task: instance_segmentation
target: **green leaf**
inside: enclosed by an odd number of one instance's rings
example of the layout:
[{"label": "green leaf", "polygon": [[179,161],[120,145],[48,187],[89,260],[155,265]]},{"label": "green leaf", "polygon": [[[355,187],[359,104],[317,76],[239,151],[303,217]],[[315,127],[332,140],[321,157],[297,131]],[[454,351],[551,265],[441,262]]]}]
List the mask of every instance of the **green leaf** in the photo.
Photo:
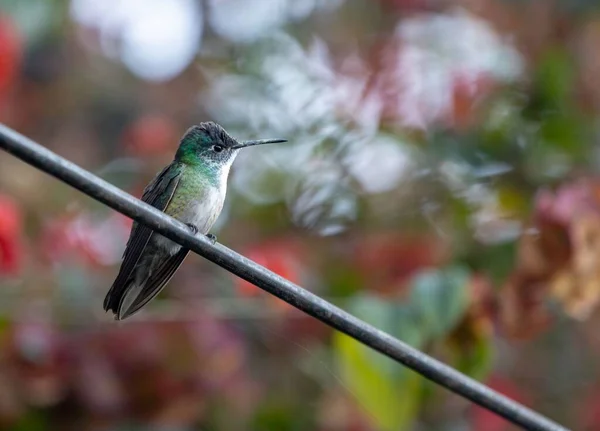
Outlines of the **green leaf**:
[{"label": "green leaf", "polygon": [[468,262],[475,272],[483,272],[496,284],[500,284],[504,282],[510,273],[514,269],[514,265],[517,243],[515,242],[507,242],[505,243],[489,246],[481,250],[474,250],[468,257]]},{"label": "green leaf", "polygon": [[[432,339],[445,336],[453,329],[463,316],[468,306],[467,288],[469,277],[469,271],[463,267],[455,266],[444,269],[426,271],[414,278],[408,301],[403,303],[390,301],[368,294],[358,295],[351,300],[347,307],[349,312],[416,348],[421,348]],[[333,339],[335,351],[342,377],[359,403],[372,417],[380,430],[395,430],[408,428],[414,419],[422,401],[422,391],[425,385],[424,378],[379,353],[360,344],[353,339],[337,332]]]},{"label": "green leaf", "polygon": [[422,327],[427,338],[438,338],[443,336],[453,329],[463,315],[468,305],[468,296],[467,289],[469,277],[468,269],[456,266],[441,270],[433,270],[421,273],[413,279],[410,300],[411,309],[420,317]]},{"label": "green leaf", "polygon": [[569,103],[568,101],[571,95],[574,73],[573,63],[565,50],[555,49],[547,52],[540,65],[537,71],[537,80],[540,91],[546,102],[548,107],[553,106],[562,106]]},{"label": "green leaf", "polygon": [[64,9],[69,5],[58,0],[32,0],[25,2],[17,0],[3,0],[2,5],[3,12],[10,14],[17,24],[21,33],[25,36],[26,42],[29,45],[42,41],[47,40],[52,31],[57,30],[61,31],[61,25],[64,21],[66,15]]},{"label": "green leaf", "polygon": [[475,379],[481,380],[487,375],[490,370],[493,354],[491,339],[487,337],[480,336],[475,338],[470,346],[466,349],[461,349],[456,352],[456,360],[453,365],[461,372]]},{"label": "green leaf", "polygon": [[32,410],[23,415],[19,420],[12,428],[13,431],[42,431],[48,429],[48,421],[46,415],[40,411],[36,410]]},{"label": "green leaf", "polygon": [[[390,359],[378,353],[370,351],[352,338],[337,332],[334,336],[334,348],[338,356],[342,375],[351,392],[357,397],[358,404],[363,407],[376,423],[377,429],[386,430],[406,429],[415,417],[418,410],[420,400],[419,393],[423,381],[420,376],[404,367],[399,366]],[[373,353],[380,357],[376,364],[372,359]],[[387,361],[387,366],[383,367],[377,365]],[[388,371],[394,368],[398,369],[393,374]]]},{"label": "green leaf", "polygon": [[[423,382],[423,378],[410,370],[399,365],[383,355],[364,346],[353,339],[341,333],[335,333],[333,337],[333,345],[341,375],[350,392],[357,398],[357,402],[376,423],[378,430],[395,430],[407,428],[416,416],[420,403],[420,392]],[[351,300],[348,307],[350,312],[379,328],[418,348],[424,343],[418,320],[409,305],[387,301],[370,295],[359,295]]]},{"label": "green leaf", "polygon": [[336,261],[331,261],[326,269],[327,284],[329,287],[329,294],[335,297],[349,297],[364,289],[365,284],[362,272],[355,268],[349,267],[346,263],[342,264]]},{"label": "green leaf", "polygon": [[269,400],[262,404],[252,422],[251,429],[258,431],[278,430],[285,431],[300,431],[306,429],[311,429],[315,427],[312,421],[313,414],[307,414],[295,405],[275,400]]}]

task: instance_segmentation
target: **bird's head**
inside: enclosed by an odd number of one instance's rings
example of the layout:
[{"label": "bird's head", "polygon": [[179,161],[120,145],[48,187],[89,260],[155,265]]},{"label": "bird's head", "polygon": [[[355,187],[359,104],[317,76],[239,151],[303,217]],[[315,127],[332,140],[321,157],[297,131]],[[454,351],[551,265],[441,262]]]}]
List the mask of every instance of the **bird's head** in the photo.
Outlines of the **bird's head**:
[{"label": "bird's head", "polygon": [[247,147],[265,144],[287,142],[283,139],[270,139],[240,142],[231,136],[219,125],[213,122],[204,122],[189,128],[181,139],[179,148],[174,159],[190,165],[203,164],[215,167],[228,167],[232,164],[240,149]]}]

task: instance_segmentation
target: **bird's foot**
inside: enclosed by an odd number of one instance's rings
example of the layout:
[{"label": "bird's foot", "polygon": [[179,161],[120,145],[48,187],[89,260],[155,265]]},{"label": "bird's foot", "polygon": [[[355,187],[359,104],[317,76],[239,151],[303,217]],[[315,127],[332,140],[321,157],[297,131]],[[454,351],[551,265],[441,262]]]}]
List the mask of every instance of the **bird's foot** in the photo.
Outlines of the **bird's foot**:
[{"label": "bird's foot", "polygon": [[210,241],[213,245],[217,242],[217,237],[215,235],[211,234],[207,234],[206,236]]},{"label": "bird's foot", "polygon": [[198,227],[191,223],[186,223],[186,224],[190,229],[191,230],[193,235],[195,235],[199,232]]}]

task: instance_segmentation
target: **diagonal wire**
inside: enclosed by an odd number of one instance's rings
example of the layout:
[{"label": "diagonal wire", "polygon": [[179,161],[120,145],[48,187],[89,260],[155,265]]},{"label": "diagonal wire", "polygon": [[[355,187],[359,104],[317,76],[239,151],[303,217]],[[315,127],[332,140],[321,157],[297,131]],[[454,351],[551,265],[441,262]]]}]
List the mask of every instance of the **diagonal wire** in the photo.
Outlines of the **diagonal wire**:
[{"label": "diagonal wire", "polygon": [[335,306],[316,295],[281,277],[230,249],[218,243],[214,245],[202,236],[194,237],[187,226],[61,157],[4,125],[0,124],[0,147],[25,162],[57,178],[95,199],[154,230],[279,298],[330,326],[413,370],[436,383],[528,430],[547,431],[567,431],[567,429],[425,354]]}]

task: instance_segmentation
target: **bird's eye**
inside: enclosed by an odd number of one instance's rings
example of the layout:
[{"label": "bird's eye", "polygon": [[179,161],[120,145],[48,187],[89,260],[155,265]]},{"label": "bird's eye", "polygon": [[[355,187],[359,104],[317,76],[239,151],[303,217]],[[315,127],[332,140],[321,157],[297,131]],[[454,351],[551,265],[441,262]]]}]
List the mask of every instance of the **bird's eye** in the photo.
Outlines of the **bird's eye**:
[{"label": "bird's eye", "polygon": [[220,153],[222,150],[223,152],[224,147],[220,145],[214,145],[212,148],[215,152]]}]

